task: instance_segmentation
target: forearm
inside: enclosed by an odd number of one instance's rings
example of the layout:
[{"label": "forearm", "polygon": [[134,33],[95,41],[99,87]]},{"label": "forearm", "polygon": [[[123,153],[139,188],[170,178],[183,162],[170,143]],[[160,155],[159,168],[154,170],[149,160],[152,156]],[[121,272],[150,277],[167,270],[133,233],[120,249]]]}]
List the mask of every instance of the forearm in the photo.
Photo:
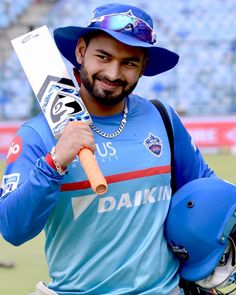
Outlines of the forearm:
[{"label": "forearm", "polygon": [[57,201],[60,189],[60,185],[63,178],[54,170],[47,165],[43,159],[39,159],[29,173],[29,177],[20,185],[14,190],[1,198],[0,199],[0,230],[3,236],[6,240],[14,245],[19,245],[36,236],[44,227],[50,214],[51,210],[55,205]]}]

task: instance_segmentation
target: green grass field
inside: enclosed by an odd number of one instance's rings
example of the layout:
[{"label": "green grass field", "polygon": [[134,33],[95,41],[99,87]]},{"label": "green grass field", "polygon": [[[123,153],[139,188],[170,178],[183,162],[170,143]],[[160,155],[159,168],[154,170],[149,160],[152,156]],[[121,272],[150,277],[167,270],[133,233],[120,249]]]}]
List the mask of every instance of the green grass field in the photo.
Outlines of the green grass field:
[{"label": "green grass field", "polygon": [[[43,251],[44,245],[44,235],[42,232],[38,237],[18,247],[12,246],[0,238],[0,261],[13,261],[16,265],[10,269],[0,268],[0,295],[28,295],[28,293],[32,292],[36,283],[41,280],[48,282],[49,280],[46,264]],[[236,164],[236,156],[225,154],[219,155],[205,155],[205,158],[211,168],[212,167],[219,176],[231,182],[236,183],[236,174],[235,170]],[[0,175],[2,179],[4,163],[0,161]]]}]

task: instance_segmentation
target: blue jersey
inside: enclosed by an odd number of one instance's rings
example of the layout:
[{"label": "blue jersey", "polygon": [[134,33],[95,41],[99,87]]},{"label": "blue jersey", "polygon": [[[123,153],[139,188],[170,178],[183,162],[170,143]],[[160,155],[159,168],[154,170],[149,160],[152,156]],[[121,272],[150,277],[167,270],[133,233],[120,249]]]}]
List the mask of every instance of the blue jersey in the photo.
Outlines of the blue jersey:
[{"label": "blue jersey", "polygon": [[[56,142],[42,114],[24,124],[19,130],[9,150],[8,162],[2,184],[2,196],[0,200],[0,230],[5,239],[15,245],[19,245],[36,236],[41,230],[45,228],[46,238],[45,250],[51,281],[48,286],[60,295],[99,294],[151,294],[168,295],[175,289],[179,282],[178,270],[179,264],[168,247],[164,235],[164,225],[171,199],[170,181],[171,177],[170,150],[167,134],[159,112],[150,102],[135,95],[127,97],[129,111],[125,127],[120,135],[112,139],[107,139],[95,133],[96,150],[95,155],[99,165],[108,182],[108,192],[103,195],[97,195],[92,191],[77,157],[68,167],[68,173],[62,177],[46,163],[44,157]],[[214,173],[208,167],[176,113],[168,105],[167,108],[173,125],[175,145],[175,181],[177,189],[193,179],[210,176]],[[107,133],[114,133],[122,118],[122,113],[108,117],[92,117],[95,126]]]}]

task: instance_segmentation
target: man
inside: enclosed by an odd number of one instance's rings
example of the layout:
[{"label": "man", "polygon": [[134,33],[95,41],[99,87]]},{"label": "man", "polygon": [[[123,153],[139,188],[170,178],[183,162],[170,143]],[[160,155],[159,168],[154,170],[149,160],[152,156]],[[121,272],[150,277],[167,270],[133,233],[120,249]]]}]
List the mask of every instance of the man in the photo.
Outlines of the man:
[{"label": "man", "polygon": [[[34,237],[44,228],[46,233],[46,256],[52,281],[48,285],[49,289],[61,295],[82,294],[182,294],[178,286],[179,278],[178,271],[179,263],[168,248],[164,235],[164,224],[170,204],[171,196],[170,182],[171,178],[170,151],[167,134],[159,112],[148,100],[132,94],[141,76],[153,76],[173,68],[178,63],[178,55],[155,45],[156,38],[151,17],[139,8],[128,5],[109,4],[96,8],[88,27],[71,27],[59,28],[54,31],[55,41],[60,51],[76,68],[75,75],[80,86],[80,94],[93,120],[93,126],[69,123],[65,128],[59,140],[55,141],[42,114],[26,123],[20,128],[12,145],[18,145],[17,152],[9,155],[5,175],[3,179],[3,191],[0,203],[0,229],[6,240],[15,245],[19,245]],[[174,178],[176,190],[192,180],[213,175],[175,112],[166,105],[173,126],[175,141]],[[94,194],[91,188],[84,188],[86,177],[76,156],[79,150],[85,146],[93,151],[104,175],[108,181],[108,192],[101,196]]]}]

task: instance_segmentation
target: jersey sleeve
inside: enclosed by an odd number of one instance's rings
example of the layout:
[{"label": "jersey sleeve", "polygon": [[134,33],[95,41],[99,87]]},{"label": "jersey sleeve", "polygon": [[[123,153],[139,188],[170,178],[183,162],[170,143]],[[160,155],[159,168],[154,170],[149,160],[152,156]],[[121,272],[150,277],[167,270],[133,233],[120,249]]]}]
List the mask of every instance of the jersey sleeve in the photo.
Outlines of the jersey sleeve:
[{"label": "jersey sleeve", "polygon": [[195,179],[199,178],[215,176],[214,171],[208,166],[203,157],[199,149],[195,144],[193,139],[190,135],[180,119],[176,113],[171,107],[171,113],[173,126],[174,140],[174,169],[175,173],[174,177],[175,189],[177,190],[187,183]]},{"label": "jersey sleeve", "polygon": [[53,207],[57,201],[60,186],[63,176],[60,175],[45,162],[44,157],[49,151],[43,142],[40,136],[34,129],[24,124],[18,131],[9,149],[5,173],[3,177],[0,198],[0,232],[5,239],[14,245],[19,245],[32,238],[38,234],[43,229],[46,222]]}]

